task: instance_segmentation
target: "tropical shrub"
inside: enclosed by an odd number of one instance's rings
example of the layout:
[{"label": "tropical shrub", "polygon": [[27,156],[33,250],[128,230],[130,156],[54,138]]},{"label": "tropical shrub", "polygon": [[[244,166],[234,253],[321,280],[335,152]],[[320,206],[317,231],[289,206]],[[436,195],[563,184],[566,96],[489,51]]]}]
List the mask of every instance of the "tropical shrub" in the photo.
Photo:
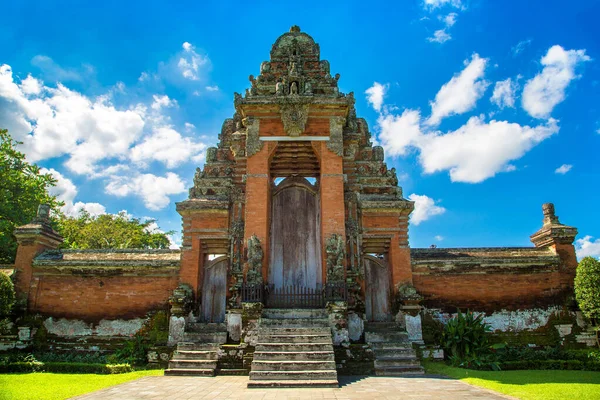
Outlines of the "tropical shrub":
[{"label": "tropical shrub", "polygon": [[488,368],[496,370],[499,369],[498,365],[495,361],[495,357],[490,344],[488,334],[492,330],[488,323],[484,323],[482,315],[475,316],[472,312],[462,313],[459,310],[456,316],[449,320],[444,328],[441,341],[446,354],[450,361],[453,365],[468,368]]}]

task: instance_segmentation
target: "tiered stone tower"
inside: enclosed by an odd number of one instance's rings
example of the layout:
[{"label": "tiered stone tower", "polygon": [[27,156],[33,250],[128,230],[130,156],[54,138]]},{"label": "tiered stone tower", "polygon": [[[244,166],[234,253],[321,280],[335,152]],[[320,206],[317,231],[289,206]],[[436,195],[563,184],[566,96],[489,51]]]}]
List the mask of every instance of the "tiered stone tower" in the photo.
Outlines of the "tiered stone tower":
[{"label": "tiered stone tower", "polygon": [[[241,300],[241,284],[268,283],[276,287],[295,286],[314,288],[333,282],[347,282],[350,290],[350,304],[359,307],[367,306],[367,319],[377,320],[390,315],[390,297],[396,284],[411,282],[410,252],[408,246],[408,216],[415,205],[402,197],[395,170],[386,168],[382,147],[373,146],[366,121],[356,116],[354,93],[342,94],[338,88],[339,74],[331,75],[329,62],[320,58],[320,48],[310,36],[294,26],[272,45],[270,60],[262,63],[258,77],[250,76],[250,87],[244,95],[235,94],[235,115],[224,122],[217,147],[208,149],[204,170],[197,170],[188,200],[177,204],[177,209],[183,217],[184,238],[182,251],[181,280],[190,285],[196,294],[225,289],[224,281],[228,282],[227,296],[230,306],[235,307]],[[227,256],[226,267],[212,267],[209,254],[221,254]],[[210,307],[214,314],[209,319],[219,321],[225,313],[225,302],[219,300],[218,307]],[[368,279],[377,284],[371,290]],[[226,280],[216,275],[228,273]],[[368,254],[372,255],[367,263],[363,257]]]}]

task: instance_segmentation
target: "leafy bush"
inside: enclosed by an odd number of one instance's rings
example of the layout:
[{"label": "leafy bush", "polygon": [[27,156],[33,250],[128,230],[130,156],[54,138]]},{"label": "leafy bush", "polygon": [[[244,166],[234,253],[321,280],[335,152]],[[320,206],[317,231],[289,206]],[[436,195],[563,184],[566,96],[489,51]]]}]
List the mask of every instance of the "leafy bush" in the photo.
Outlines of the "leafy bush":
[{"label": "leafy bush", "polygon": [[13,305],[15,301],[15,291],[14,286],[9,276],[4,273],[5,272],[0,272],[0,317],[9,315],[11,311]]},{"label": "leafy bush", "polygon": [[144,341],[144,337],[140,335],[136,335],[134,339],[126,342],[121,349],[116,350],[114,354],[108,357],[108,361],[111,363],[127,363],[133,365],[143,365],[147,364],[147,358],[146,354],[149,347]]},{"label": "leafy bush", "polygon": [[593,319],[600,320],[600,261],[590,257],[584,257],[577,266],[575,281],[575,293],[577,301],[582,312],[587,317]]},{"label": "leafy bush", "polygon": [[0,373],[16,373],[41,372],[64,373],[91,374],[116,374],[129,372],[133,372],[131,365],[127,364],[115,364],[117,365],[105,364],[75,363],[61,362],[52,362],[44,363],[37,361],[23,361],[6,364],[0,364]]},{"label": "leafy bush", "polygon": [[45,363],[49,362],[70,363],[77,363],[100,364],[106,364],[108,361],[106,356],[98,352],[94,353],[82,352],[84,353],[75,352],[61,353],[57,353],[45,352],[43,353],[35,353],[35,358],[40,361]]},{"label": "leafy bush", "polygon": [[585,362],[578,360],[522,360],[518,361],[508,361],[500,364],[503,370],[577,370],[600,371],[600,362],[590,361]]},{"label": "leafy bush", "polygon": [[483,315],[475,316],[471,311],[464,314],[459,311],[456,316],[449,320],[446,325],[442,337],[442,345],[449,359],[453,365],[468,368],[490,368],[495,370],[499,369],[497,364],[489,342],[488,334],[491,330],[491,327],[483,321]]}]

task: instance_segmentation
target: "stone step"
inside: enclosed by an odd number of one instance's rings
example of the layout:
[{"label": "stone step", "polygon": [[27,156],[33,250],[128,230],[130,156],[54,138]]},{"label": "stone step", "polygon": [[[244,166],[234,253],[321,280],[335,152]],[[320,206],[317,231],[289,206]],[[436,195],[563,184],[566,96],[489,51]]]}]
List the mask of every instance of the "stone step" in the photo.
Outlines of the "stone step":
[{"label": "stone step", "polygon": [[329,327],[329,320],[326,318],[313,318],[281,319],[277,319],[261,318],[260,321],[261,327],[267,328],[268,327],[293,328],[300,327],[298,328],[319,327]]},{"label": "stone step", "polygon": [[215,369],[167,369],[163,372],[165,376],[215,376]]},{"label": "stone step", "polygon": [[365,332],[365,342],[370,343],[393,342],[401,342],[405,341],[408,342],[408,334],[405,332],[393,332]]},{"label": "stone step", "polygon": [[236,368],[222,368],[224,369],[219,369],[216,371],[217,375],[229,375],[227,376],[236,375],[247,375],[249,374],[249,370],[244,368],[234,369]]},{"label": "stone step", "polygon": [[331,340],[327,343],[257,343],[255,347],[255,351],[262,352],[271,352],[269,351],[284,352],[289,351],[293,352],[297,352],[324,351],[332,351],[332,345]]},{"label": "stone step", "polygon": [[217,360],[183,360],[171,359],[169,362],[169,369],[216,369],[217,365]]},{"label": "stone step", "polygon": [[227,332],[227,327],[225,323],[209,323],[193,322],[187,324],[185,328],[185,332],[197,332],[214,333]]},{"label": "stone step", "polygon": [[369,344],[374,351],[385,350],[399,350],[412,349],[412,344],[407,342],[374,342]]},{"label": "stone step", "polygon": [[261,327],[257,330],[259,335],[263,334],[290,335],[318,334],[322,334],[331,335],[331,328],[327,327],[320,327]]},{"label": "stone step", "polygon": [[188,342],[203,343],[220,343],[218,344],[226,343],[227,339],[227,332],[185,332],[183,337],[184,341]]},{"label": "stone step", "polygon": [[259,334],[258,339],[258,343],[332,343],[331,334],[312,334],[296,335],[282,334],[284,335],[276,334],[268,334]]},{"label": "stone step", "polygon": [[337,380],[337,373],[335,369],[331,370],[315,370],[293,371],[256,371],[252,370],[250,373],[250,380]]},{"label": "stone step", "polygon": [[376,369],[384,369],[392,367],[415,367],[413,366],[421,367],[420,361],[416,358],[403,358],[398,359],[377,359],[373,362]]},{"label": "stone step", "polygon": [[247,387],[250,388],[300,388],[304,387],[315,388],[338,388],[338,380],[259,380],[257,381],[249,381]]},{"label": "stone step", "polygon": [[254,359],[252,363],[252,371],[306,371],[329,370],[335,370],[336,366],[334,361],[325,361],[321,360],[313,361],[267,361]]},{"label": "stone step", "polygon": [[279,360],[283,361],[287,360],[292,361],[309,361],[313,360],[334,361],[334,351],[312,351],[308,352],[296,351],[255,351],[253,360],[262,360],[275,361]]},{"label": "stone step", "polygon": [[395,358],[412,357],[416,357],[416,353],[414,349],[410,348],[401,348],[399,349],[381,349],[373,350],[373,353],[376,359]]},{"label": "stone step", "polygon": [[323,309],[276,309],[273,308],[269,309],[263,309],[262,314],[262,318],[275,319],[319,319],[328,318],[327,310]]},{"label": "stone step", "polygon": [[397,367],[375,368],[375,375],[380,376],[392,376],[415,375],[421,375],[425,373],[423,367],[419,366],[407,366],[403,367]]},{"label": "stone step", "polygon": [[218,351],[220,343],[207,343],[185,342],[178,342],[177,347],[177,351]]},{"label": "stone step", "polygon": [[365,332],[380,332],[395,331],[399,331],[403,330],[400,325],[394,322],[365,322],[364,327]]},{"label": "stone step", "polygon": [[218,356],[216,350],[212,351],[213,350],[196,351],[198,350],[176,350],[173,355],[173,359],[184,360],[194,360],[198,359],[203,360],[217,360]]}]

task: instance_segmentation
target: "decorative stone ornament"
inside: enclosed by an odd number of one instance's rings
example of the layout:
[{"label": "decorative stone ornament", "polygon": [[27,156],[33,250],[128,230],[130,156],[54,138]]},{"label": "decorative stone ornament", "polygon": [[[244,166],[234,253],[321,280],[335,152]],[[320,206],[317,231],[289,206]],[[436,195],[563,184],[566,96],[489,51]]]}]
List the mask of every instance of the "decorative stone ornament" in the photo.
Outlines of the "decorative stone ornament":
[{"label": "decorative stone ornament", "polygon": [[259,239],[256,235],[252,235],[248,240],[247,244],[248,250],[247,256],[248,262],[248,269],[246,275],[246,282],[251,285],[259,285],[263,283],[262,272],[262,266],[263,252],[261,244]]},{"label": "decorative stone ornament", "polygon": [[290,102],[292,103],[282,104],[280,107],[281,118],[283,123],[285,132],[290,136],[295,137],[300,136],[304,132],[308,116],[309,106],[308,104],[302,104],[298,102]]},{"label": "decorative stone ornament", "polygon": [[327,282],[344,282],[344,272],[343,261],[345,257],[345,243],[343,237],[337,234],[332,234],[326,241],[327,269]]},{"label": "decorative stone ornament", "polygon": [[173,293],[169,299],[169,303],[171,306],[171,314],[175,316],[184,316],[188,314],[190,310],[190,307],[193,303],[193,293],[192,289],[189,285],[185,284],[181,284],[175,289],[174,289]]}]

